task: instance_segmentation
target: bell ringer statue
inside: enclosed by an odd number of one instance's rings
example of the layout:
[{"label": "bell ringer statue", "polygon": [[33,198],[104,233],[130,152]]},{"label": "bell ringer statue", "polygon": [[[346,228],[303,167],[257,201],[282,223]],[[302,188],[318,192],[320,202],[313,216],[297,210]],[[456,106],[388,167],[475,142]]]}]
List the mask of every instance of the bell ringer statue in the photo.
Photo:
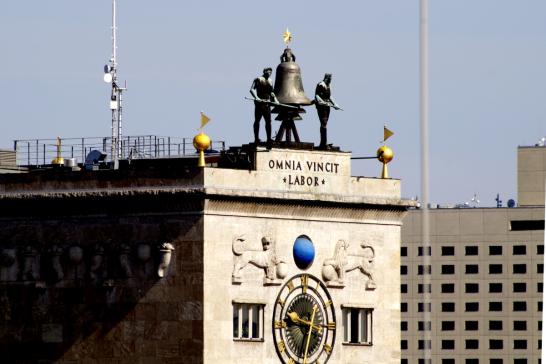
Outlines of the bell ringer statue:
[{"label": "bell ringer statue", "polygon": [[327,140],[327,123],[329,118],[330,112],[330,108],[334,108],[336,110],[341,110],[341,108],[339,107],[331,96],[331,91],[330,86],[332,75],[327,72],[324,77],[323,81],[318,83],[315,91],[315,103],[317,110],[318,116],[320,123],[320,142],[319,149],[328,149]]},{"label": "bell ringer statue", "polygon": [[265,121],[265,126],[267,138],[267,143],[270,144],[272,140],[271,137],[271,116],[270,103],[279,104],[278,100],[273,92],[273,86],[270,77],[272,73],[272,68],[268,67],[263,70],[263,76],[255,78],[251,86],[250,93],[254,99],[255,109],[255,120],[253,126],[255,143],[260,144],[259,134],[261,117],[263,117]]}]

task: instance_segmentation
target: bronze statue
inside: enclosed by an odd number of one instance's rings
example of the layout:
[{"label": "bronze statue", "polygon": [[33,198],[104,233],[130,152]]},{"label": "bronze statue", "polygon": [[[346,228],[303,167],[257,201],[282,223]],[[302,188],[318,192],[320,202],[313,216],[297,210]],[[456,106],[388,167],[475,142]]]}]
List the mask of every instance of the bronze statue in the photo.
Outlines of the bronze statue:
[{"label": "bronze statue", "polygon": [[271,113],[270,104],[279,104],[278,100],[273,92],[273,85],[270,79],[273,69],[268,67],[263,70],[263,76],[255,78],[251,86],[250,93],[254,99],[255,109],[255,120],[253,125],[255,142],[257,145],[260,141],[259,137],[260,121],[263,116],[265,121],[265,125],[268,145],[272,142],[271,135]]},{"label": "bronze statue", "polygon": [[341,108],[339,107],[331,96],[331,91],[330,86],[332,75],[327,73],[324,77],[323,81],[317,84],[315,95],[315,103],[320,123],[320,142],[319,149],[327,149],[327,123],[329,118],[330,112],[330,108],[334,108],[336,110],[341,110]]}]

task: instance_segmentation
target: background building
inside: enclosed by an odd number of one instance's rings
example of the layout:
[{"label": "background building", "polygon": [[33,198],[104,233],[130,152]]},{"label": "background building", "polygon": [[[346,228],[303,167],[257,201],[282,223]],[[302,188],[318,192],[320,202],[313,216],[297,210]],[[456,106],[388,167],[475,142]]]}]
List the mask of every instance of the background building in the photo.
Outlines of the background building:
[{"label": "background building", "polygon": [[[405,218],[402,233],[401,261],[402,323],[402,363],[424,363],[424,349],[428,347],[432,353],[432,363],[473,363],[509,364],[538,363],[541,354],[544,241],[544,187],[546,164],[546,148],[541,146],[518,148],[518,206],[511,208],[438,208],[430,210],[431,248],[428,252],[422,247],[420,210],[412,210]],[[426,305],[423,301],[424,292],[430,294],[432,304]],[[424,285],[424,276],[428,272],[431,276],[431,285]],[[424,333],[428,329],[431,333],[431,342],[424,341]],[[430,258],[430,265],[424,265],[423,259],[427,254]],[[426,311],[430,312],[430,321],[424,321]]]}]

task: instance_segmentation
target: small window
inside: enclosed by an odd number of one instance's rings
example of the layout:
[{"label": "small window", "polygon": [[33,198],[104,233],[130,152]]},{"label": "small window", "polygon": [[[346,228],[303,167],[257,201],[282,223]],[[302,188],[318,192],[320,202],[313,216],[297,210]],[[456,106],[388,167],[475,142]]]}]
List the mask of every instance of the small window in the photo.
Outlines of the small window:
[{"label": "small window", "polygon": [[455,254],[455,247],[453,246],[442,246],[441,249],[441,255],[444,256],[454,256]]},{"label": "small window", "polygon": [[234,303],[233,306],[233,339],[238,340],[259,341],[263,340],[263,311],[264,305],[258,304]]},{"label": "small window", "polygon": [[408,331],[408,322],[406,321],[401,321],[401,331]]},{"label": "small window", "polygon": [[455,330],[455,321],[442,321],[441,326],[441,330],[444,331],[451,331]]},{"label": "small window", "polygon": [[527,302],[525,301],[514,301],[513,304],[513,311],[526,311],[527,309]]},{"label": "small window", "polygon": [[538,301],[540,302],[537,302],[538,312],[542,312],[543,308],[543,304],[542,301]]},{"label": "small window", "polygon": [[431,293],[431,284],[425,284],[427,285],[422,284],[418,284],[418,293]]},{"label": "small window", "polygon": [[455,341],[453,340],[441,340],[441,349],[444,350],[453,350],[455,347]]},{"label": "small window", "polygon": [[499,331],[503,329],[503,322],[500,320],[490,320],[489,323],[489,330],[495,331]]},{"label": "small window", "polygon": [[455,359],[449,358],[445,358],[443,359],[442,359],[441,363],[444,364],[455,364]]},{"label": "small window", "polygon": [[542,320],[539,320],[538,322],[537,329],[538,331],[542,331]]},{"label": "small window", "polygon": [[455,273],[455,266],[453,265],[442,265],[441,268],[441,274],[448,275],[456,274]]},{"label": "small window", "polygon": [[514,340],[514,349],[527,349],[527,340]]},{"label": "small window", "polygon": [[502,264],[489,264],[489,274],[502,274],[503,269],[501,268],[503,267]]},{"label": "small window", "polygon": [[[401,340],[401,349],[403,350],[407,350],[408,348],[408,341],[406,340]],[[407,362],[407,359],[406,360]]]},{"label": "small window", "polygon": [[[527,359],[523,358],[515,358],[513,363],[516,364],[527,364]],[[539,364],[540,364],[540,358],[539,360]]]},{"label": "small window", "polygon": [[426,255],[431,256],[431,246],[425,247],[420,246],[419,248],[418,246],[418,256],[423,256],[424,251],[428,252],[427,253]]},{"label": "small window", "polygon": [[469,339],[465,340],[465,349],[479,349],[479,340],[475,339]]},{"label": "small window", "polygon": [[537,245],[537,255],[544,255],[544,246],[542,243],[541,245]]},{"label": "small window", "polygon": [[479,364],[479,359],[471,358],[469,359],[465,359],[465,364]]},{"label": "small window", "polygon": [[455,310],[455,303],[453,302],[444,302],[441,304],[442,308],[442,312],[454,312]]},{"label": "small window", "polygon": [[513,267],[513,274],[525,274],[526,272],[526,264],[514,264]]},{"label": "small window", "polygon": [[431,344],[431,340],[418,340],[418,350],[420,350],[431,349],[432,345]]},{"label": "small window", "polygon": [[493,358],[489,360],[489,364],[503,364],[503,359]]},{"label": "small window", "polygon": [[539,263],[538,265],[537,263],[537,273],[542,274],[543,272],[543,263]]},{"label": "small window", "polygon": [[465,305],[465,311],[468,312],[475,312],[479,311],[479,302],[466,302]]},{"label": "small window", "polygon": [[372,326],[373,316],[372,318],[373,309],[369,308],[357,308],[345,307],[342,312],[343,316],[344,339],[344,343],[367,345],[372,345]]},{"label": "small window", "polygon": [[543,282],[538,282],[537,285],[537,291],[538,293],[542,293],[543,291]]},{"label": "small window", "polygon": [[432,326],[431,323],[431,321],[425,321],[427,322],[422,321],[418,321],[418,331],[430,331]]},{"label": "small window", "polygon": [[469,264],[465,265],[465,273],[468,274],[478,274],[479,272],[479,266],[476,264]]},{"label": "small window", "polygon": [[[401,360],[401,364],[408,364],[408,359],[406,358],[402,358]],[[406,348],[407,350],[407,345]]]},{"label": "small window", "polygon": [[407,289],[408,285],[406,284],[401,284],[401,293],[407,293]]},{"label": "small window", "polygon": [[418,364],[432,364],[432,360],[430,359],[418,359]]},{"label": "small window", "polygon": [[425,312],[425,308],[426,310],[426,312],[431,312],[431,305],[430,301],[425,307],[424,303],[420,302],[418,304],[418,312]]},{"label": "small window", "polygon": [[401,302],[401,312],[407,312],[408,310],[407,302]]},{"label": "small window", "polygon": [[473,256],[478,255],[478,246],[465,246],[465,255],[468,256]]},{"label": "small window", "polygon": [[502,288],[502,283],[489,283],[489,292],[492,293],[502,293],[503,287]]},{"label": "small window", "polygon": [[502,303],[503,302],[495,301],[491,301],[493,302],[489,302],[489,311],[494,312],[501,311],[503,310]]},{"label": "small window", "polygon": [[513,255],[526,255],[526,246],[524,245],[517,245],[513,246]]},{"label": "small window", "polygon": [[495,246],[489,246],[489,255],[502,255],[502,246],[498,246],[499,245]]},{"label": "small window", "polygon": [[400,274],[403,275],[407,275],[408,270],[406,265],[401,265],[400,270]]},{"label": "small window", "polygon": [[465,293],[478,293],[479,291],[479,284],[477,283],[465,283]]},{"label": "small window", "polygon": [[513,292],[516,293],[526,292],[526,283],[524,282],[519,282],[517,283],[513,283]]},{"label": "small window", "polygon": [[514,321],[513,324],[513,330],[516,331],[526,331],[527,329],[527,321]]},{"label": "small window", "polygon": [[490,339],[489,342],[489,349],[496,350],[503,349],[503,340]]},{"label": "small window", "polygon": [[479,330],[479,322],[477,321],[465,321],[465,330],[468,331],[475,331]]},{"label": "small window", "polygon": [[427,265],[423,266],[424,265],[418,265],[418,275],[429,274],[431,274],[431,265]]},{"label": "small window", "polygon": [[443,283],[445,284],[441,284],[441,293],[454,293],[455,289],[455,285],[451,283]]},{"label": "small window", "polygon": [[405,256],[403,257],[407,256],[407,247],[401,247],[401,256]]}]

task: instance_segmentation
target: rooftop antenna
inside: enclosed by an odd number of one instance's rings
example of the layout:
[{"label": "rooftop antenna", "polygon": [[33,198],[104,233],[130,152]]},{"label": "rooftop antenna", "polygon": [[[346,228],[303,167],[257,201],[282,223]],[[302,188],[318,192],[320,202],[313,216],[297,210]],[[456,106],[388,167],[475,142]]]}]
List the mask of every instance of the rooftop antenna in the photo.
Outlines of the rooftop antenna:
[{"label": "rooftop antenna", "polygon": [[104,81],[111,84],[110,109],[112,113],[112,121],[111,130],[112,134],[111,141],[111,158],[114,170],[119,168],[119,160],[122,156],[122,146],[121,142],[122,134],[122,94],[127,88],[118,86],[117,73],[117,37],[116,14],[116,0],[112,0],[112,55],[108,65],[104,65]]},{"label": "rooftop antenna", "polygon": [[473,203],[474,207],[478,207],[480,203],[480,199],[479,201],[477,194],[475,193],[471,200],[471,203]]},{"label": "rooftop antenna", "polygon": [[498,192],[497,195],[495,199],[495,200],[497,204],[497,206],[496,204],[497,208],[501,208],[502,206],[502,202],[504,202],[500,199],[500,195]]}]

